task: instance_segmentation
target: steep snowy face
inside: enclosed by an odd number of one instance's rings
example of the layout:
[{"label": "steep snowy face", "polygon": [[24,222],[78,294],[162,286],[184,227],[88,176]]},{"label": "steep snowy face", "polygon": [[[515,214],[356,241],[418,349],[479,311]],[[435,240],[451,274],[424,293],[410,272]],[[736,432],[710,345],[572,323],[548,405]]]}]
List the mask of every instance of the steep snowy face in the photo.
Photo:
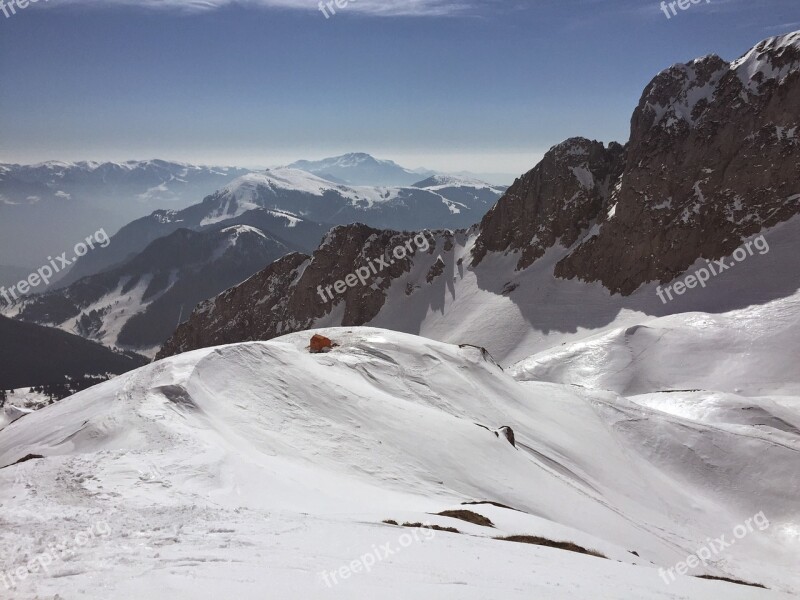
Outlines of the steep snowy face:
[{"label": "steep snowy face", "polygon": [[800,30],[784,35],[770,38],[757,45],[741,58],[731,64],[731,68],[736,72],[745,87],[751,92],[760,93],[763,86],[771,81],[781,83],[789,74],[800,70]]},{"label": "steep snowy face", "polygon": [[[614,394],[549,383],[515,381],[479,348],[452,346],[386,330],[335,328],[290,335],[268,342],[240,344],[193,352],[152,364],[20,419],[0,431],[0,500],[3,506],[5,552],[0,566],[5,572],[18,566],[16,557],[43,553],[47,540],[102,522],[107,535],[94,536],[68,563],[53,565],[52,576],[27,578],[14,596],[25,599],[81,588],[85,597],[135,597],[150,589],[172,588],[178,598],[221,590],[254,599],[268,580],[271,591],[287,597],[319,597],[328,590],[319,575],[407,532],[381,521],[429,522],[461,533],[438,532],[424,544],[337,588],[336,598],[368,598],[380,587],[415,591],[421,598],[483,598],[497,595],[510,598],[594,596],[616,598],[780,597],[800,589],[795,564],[800,522],[795,500],[800,490],[797,465],[800,436],[774,418],[761,428],[705,416],[697,419],[648,407]],[[692,573],[731,577],[769,586],[772,592],[680,577],[668,586],[657,568],[667,568],[761,512],[758,528]],[[569,542],[605,555],[610,560],[492,539],[508,535],[528,535]],[[490,520],[494,526],[479,525],[436,513],[465,508]],[[309,354],[309,338],[318,332],[337,344],[328,353]],[[797,404],[786,405],[782,421],[800,423]]]}]

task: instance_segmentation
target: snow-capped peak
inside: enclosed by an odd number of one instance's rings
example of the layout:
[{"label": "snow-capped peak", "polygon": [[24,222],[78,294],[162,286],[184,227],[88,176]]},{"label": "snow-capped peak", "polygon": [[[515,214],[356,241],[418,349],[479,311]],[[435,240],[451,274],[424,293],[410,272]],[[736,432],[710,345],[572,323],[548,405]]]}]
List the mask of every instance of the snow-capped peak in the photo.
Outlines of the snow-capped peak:
[{"label": "snow-capped peak", "polygon": [[768,38],[757,45],[736,61],[732,62],[730,66],[737,74],[744,85],[752,92],[757,92],[765,80],[772,79],[782,80],[790,73],[800,69],[800,30],[785,35]]},{"label": "snow-capped peak", "polygon": [[358,152],[313,161],[301,160],[288,165],[289,168],[302,169],[333,181],[350,185],[389,186],[408,186],[419,180],[421,176],[432,175],[432,171],[413,171],[405,168],[390,160],[377,159],[368,153]]}]

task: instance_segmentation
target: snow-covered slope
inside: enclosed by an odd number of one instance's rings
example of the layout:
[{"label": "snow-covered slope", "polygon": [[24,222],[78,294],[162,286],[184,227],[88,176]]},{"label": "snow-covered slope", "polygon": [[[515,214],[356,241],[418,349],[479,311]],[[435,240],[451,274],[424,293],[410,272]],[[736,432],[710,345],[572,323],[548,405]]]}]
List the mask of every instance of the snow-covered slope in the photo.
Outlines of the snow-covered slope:
[{"label": "snow-covered slope", "polygon": [[473,177],[460,176],[454,175],[438,174],[417,182],[414,186],[438,191],[443,189],[464,187],[468,188],[483,189],[492,189],[502,194],[507,189],[502,186],[494,186],[490,184]]},{"label": "snow-covered slope", "polygon": [[18,388],[20,389],[8,390],[6,400],[0,407],[0,430],[10,423],[47,405],[52,403],[44,393],[36,391],[32,391],[32,388]]},{"label": "snow-covered slope", "polygon": [[250,209],[262,208],[295,212],[313,221],[335,225],[362,222],[372,226],[400,230],[447,227],[452,228],[467,227],[479,221],[483,215],[500,197],[504,190],[481,182],[462,181],[457,185],[452,184],[429,187],[408,186],[404,187],[368,186],[355,186],[336,183],[301,169],[285,167],[246,175],[236,180],[206,200],[200,208],[184,211],[182,218],[191,222],[203,211],[201,224],[205,225],[236,217]]},{"label": "snow-covered slope", "polygon": [[774,394],[800,396],[800,380],[795,373],[800,355],[800,299],[796,296],[719,315],[699,312],[683,313],[650,320],[642,320],[640,325],[619,328],[534,355],[515,364],[511,372],[521,379],[576,384],[591,388],[612,390],[625,396],[673,390],[715,390],[752,396]]},{"label": "snow-covered slope", "polygon": [[[309,332],[271,340],[196,351],[155,363],[31,414],[0,431],[1,572],[11,572],[56,543],[90,530],[69,558],[17,582],[14,599],[50,596],[93,598],[263,598],[266,589],[276,598],[418,598],[433,599],[538,598],[787,598],[800,590],[795,564],[800,538],[798,451],[800,436],[784,427],[728,427],[647,407],[615,394],[550,383],[516,381],[478,349],[448,345],[383,329],[339,329],[319,330],[340,344],[327,354],[308,354]],[[668,585],[659,570],[673,565],[760,513],[768,520],[691,573],[725,576],[766,585],[771,591],[681,576]],[[606,559],[561,550],[492,539],[504,535],[535,535],[604,553]],[[493,528],[433,514],[450,509],[469,509],[493,521]],[[462,533],[397,527],[382,521],[435,523]],[[367,574],[358,558],[386,547],[394,552],[375,561]],[[516,446],[494,432],[505,425],[514,429]],[[786,402],[783,416],[798,421],[798,405]],[[46,457],[16,464],[30,454]],[[463,503],[489,501],[512,507]],[[343,564],[355,571],[341,576]]]}]

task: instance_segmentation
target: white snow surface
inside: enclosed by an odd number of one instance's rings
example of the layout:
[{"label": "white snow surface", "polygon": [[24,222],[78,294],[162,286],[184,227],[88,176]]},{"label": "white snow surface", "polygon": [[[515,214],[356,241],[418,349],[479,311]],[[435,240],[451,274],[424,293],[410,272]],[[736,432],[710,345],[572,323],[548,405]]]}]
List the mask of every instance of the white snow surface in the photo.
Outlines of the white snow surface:
[{"label": "white snow surface", "polygon": [[[755,343],[768,373],[771,361],[792,373],[800,353],[800,293],[797,276],[800,270],[797,242],[800,235],[800,216],[761,232],[770,248],[766,254],[755,253],[742,262],[726,256],[726,264],[736,264],[709,280],[705,288],[697,287],[665,304],[657,296],[658,282],[644,284],[630,296],[612,295],[601,283],[559,279],[552,274],[555,266],[569,251],[557,245],[524,271],[516,271],[519,253],[489,253],[478,266],[471,265],[475,233],[456,232],[451,250],[445,250],[445,239],[440,235],[429,253],[416,253],[409,275],[397,278],[386,292],[387,298],[379,314],[366,325],[415,334],[450,343],[468,343],[486,347],[494,358],[506,367],[541,352],[553,352],[572,343],[589,343],[591,337],[639,326],[683,329],[689,335],[707,312],[709,321],[732,325],[724,334],[706,338],[722,344],[738,339],[736,349],[747,357],[750,342]],[[692,373],[692,352],[674,352],[673,374],[685,368]],[[440,255],[445,263],[444,272],[429,285],[424,278]],[[708,264],[700,258],[684,274],[689,275]],[[408,296],[405,287],[411,282],[423,283]],[[671,321],[650,322],[674,314],[684,316]],[[735,324],[742,317],[752,326],[745,330]],[[594,235],[602,225],[595,223],[586,235]],[[709,342],[706,349],[716,352]]]},{"label": "white snow surface", "polygon": [[489,189],[499,193],[503,193],[505,189],[500,186],[492,185],[476,178],[457,175],[443,174],[437,174],[424,181],[431,180],[430,184],[423,188],[434,191],[439,191],[450,188],[457,187],[468,187],[478,189]]},{"label": "white snow surface", "polygon": [[[28,415],[0,430],[0,574],[13,573],[60,542],[71,552],[16,582],[13,599],[276,598],[571,599],[575,598],[632,599],[789,598],[800,590],[797,563],[800,540],[798,457],[800,438],[790,425],[800,423],[797,400],[717,396],[712,401],[731,410],[684,410],[681,403],[654,405],[653,399],[548,382],[518,381],[475,348],[451,345],[373,327],[319,329],[339,345],[326,354],[308,353],[309,331],[271,340],[199,350],[151,364]],[[668,586],[659,574],[698,549],[761,512],[770,520],[694,571],[760,583],[770,590],[682,576]],[[517,533],[574,543],[603,554],[609,559],[492,538]],[[496,527],[479,526],[433,513],[464,507],[491,519]],[[384,525],[385,519],[456,527],[461,534]],[[364,572],[354,561],[387,545],[394,551]],[[328,587],[322,575],[347,565],[358,570]],[[756,426],[733,409],[743,402],[763,412]],[[493,433],[504,425],[514,429],[517,447]],[[511,508],[483,504],[461,506],[466,501],[494,501]],[[46,457],[14,463],[31,454]]]}]

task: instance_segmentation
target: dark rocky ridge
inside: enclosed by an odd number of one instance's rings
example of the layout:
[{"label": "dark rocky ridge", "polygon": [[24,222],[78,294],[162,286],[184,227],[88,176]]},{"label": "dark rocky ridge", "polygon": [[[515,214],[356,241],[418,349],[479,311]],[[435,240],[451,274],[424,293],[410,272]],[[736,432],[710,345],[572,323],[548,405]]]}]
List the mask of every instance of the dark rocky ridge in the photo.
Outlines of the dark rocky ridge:
[{"label": "dark rocky ridge", "polygon": [[[311,327],[315,320],[325,316],[341,305],[343,309],[341,325],[360,325],[370,321],[378,314],[386,298],[385,292],[394,280],[409,272],[412,265],[411,259],[395,260],[385,267],[369,277],[367,284],[350,287],[342,294],[335,294],[333,300],[321,296],[318,288],[331,285],[381,257],[386,257],[392,249],[405,244],[414,234],[374,229],[361,223],[333,228],[313,256],[296,253],[289,254],[241,284],[198,306],[188,321],[179,326],[172,338],[162,347],[156,358],[162,358],[200,347],[271,338]],[[426,239],[434,239],[428,232]]]}]

